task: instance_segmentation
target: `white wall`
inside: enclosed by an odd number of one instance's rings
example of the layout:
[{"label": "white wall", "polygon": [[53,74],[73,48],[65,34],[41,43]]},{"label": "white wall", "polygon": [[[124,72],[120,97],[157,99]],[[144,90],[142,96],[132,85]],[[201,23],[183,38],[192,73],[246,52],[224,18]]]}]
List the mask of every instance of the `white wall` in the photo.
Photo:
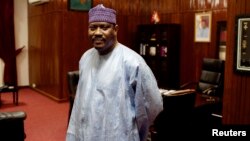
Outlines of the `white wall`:
[{"label": "white wall", "polygon": [[19,47],[25,46],[25,47],[20,54],[16,57],[17,67],[17,76],[18,86],[28,86],[29,84],[29,76],[28,57],[28,9],[27,0],[14,0],[14,19],[15,37],[15,41],[16,49],[21,48]]}]

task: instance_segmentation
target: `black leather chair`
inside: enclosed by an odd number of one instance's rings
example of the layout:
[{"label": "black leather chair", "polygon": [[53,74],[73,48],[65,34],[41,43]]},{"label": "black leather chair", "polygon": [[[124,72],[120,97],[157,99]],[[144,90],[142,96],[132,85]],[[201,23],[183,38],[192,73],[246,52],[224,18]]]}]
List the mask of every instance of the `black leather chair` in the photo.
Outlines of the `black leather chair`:
[{"label": "black leather chair", "polygon": [[12,112],[0,112],[0,140],[5,141],[24,141],[26,137],[25,131],[24,128],[24,120],[25,120],[27,116],[25,112],[23,111],[14,111]]},{"label": "black leather chair", "polygon": [[211,99],[210,100],[221,99],[223,95],[224,83],[224,70],[225,62],[224,60],[209,58],[204,58],[202,64],[202,68],[200,78],[198,82],[189,82],[181,86],[181,89],[188,88],[195,86],[196,92],[204,97]]},{"label": "black leather chair", "polygon": [[77,88],[79,77],[79,71],[77,70],[75,71],[71,71],[67,73],[68,86],[69,92],[69,100],[70,104],[69,111],[69,119],[70,117],[74,101]]},{"label": "black leather chair", "polygon": [[194,112],[193,123],[193,127],[195,130],[196,134],[200,134],[202,136],[206,136],[206,135],[210,136],[211,128],[213,128],[218,127],[222,125],[222,102],[224,86],[224,74],[225,62],[224,60],[209,58],[204,58],[202,64],[202,68],[200,78],[198,82],[189,82],[181,86],[182,89],[187,88],[192,88],[194,87],[196,91],[196,103]]},{"label": "black leather chair", "polygon": [[[158,115],[155,121],[154,125],[154,129],[151,133],[154,141],[163,141],[167,140],[171,137],[175,138],[181,138],[185,137],[189,139],[197,139],[198,137],[202,137],[211,136],[211,128],[217,127],[222,124],[222,117],[221,113],[222,109],[222,101],[224,85],[224,62],[223,60],[208,58],[203,58],[202,63],[201,74],[199,80],[195,82],[189,82],[181,86],[179,90],[190,89],[195,90],[191,95],[171,97],[164,97],[164,111]],[[191,111],[192,105],[193,107]]]}]

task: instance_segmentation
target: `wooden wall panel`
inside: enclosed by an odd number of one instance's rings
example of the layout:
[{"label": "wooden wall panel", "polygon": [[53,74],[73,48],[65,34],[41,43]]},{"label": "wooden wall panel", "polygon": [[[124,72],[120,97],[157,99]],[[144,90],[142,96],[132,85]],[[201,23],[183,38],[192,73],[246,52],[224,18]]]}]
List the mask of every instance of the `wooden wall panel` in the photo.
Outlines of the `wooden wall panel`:
[{"label": "wooden wall panel", "polygon": [[[181,74],[181,84],[187,83],[189,81],[198,81],[198,80],[200,76],[202,59],[205,57],[212,58],[218,58],[218,51],[217,42],[216,40],[218,35],[217,34],[217,26],[218,22],[225,21],[227,20],[227,13],[226,9],[217,10],[219,9],[214,10],[210,9],[212,13],[212,17],[211,36],[211,41],[207,43],[199,42],[194,42],[194,20],[195,14],[196,12],[200,12],[199,10],[189,11],[181,13],[181,22],[180,22],[183,28],[182,29],[182,37],[181,58],[181,71],[183,71]],[[186,75],[184,70],[186,70],[186,69],[190,70],[190,75]],[[190,67],[194,67],[195,68],[190,68]],[[189,28],[184,28],[187,27]]]},{"label": "wooden wall panel", "polygon": [[[183,51],[182,60],[186,65],[186,58],[190,56],[190,54],[197,56],[193,59],[197,61],[189,60],[196,63],[192,65],[196,66],[200,64],[200,58],[207,56],[208,52],[213,52],[212,48],[210,44],[193,44],[193,34],[194,14],[193,12],[186,14],[180,10],[187,6],[182,5],[187,1],[179,0],[158,0],[154,1],[148,0],[140,1],[142,0],[131,0],[127,2],[121,1],[115,1],[103,0],[102,2],[104,5],[112,7],[116,9],[118,14],[117,19],[119,26],[118,38],[120,42],[132,48],[135,48],[136,30],[138,24],[149,24],[151,18],[152,10],[157,9],[160,15],[161,23],[177,23],[182,24],[182,27],[189,27],[182,30],[184,35],[181,39],[186,41],[182,44]],[[88,13],[81,11],[74,11],[68,10],[68,3],[62,0],[54,0],[43,5],[35,6],[29,6],[29,17],[42,20],[39,22],[43,22],[43,16],[46,23],[48,19],[52,21],[50,24],[60,23],[56,29],[50,31],[57,32],[61,35],[55,42],[63,42],[62,44],[54,45],[58,48],[62,48],[54,51],[60,54],[63,56],[60,62],[60,55],[56,54],[55,55],[54,69],[51,70],[47,68],[47,72],[58,70],[58,68],[62,69],[61,74],[57,74],[62,78],[63,82],[62,97],[67,96],[66,81],[66,72],[78,68],[78,62],[82,53],[90,48],[87,35],[88,17]],[[37,37],[41,36],[45,33],[46,38],[50,38],[49,32],[42,32],[47,30],[41,24],[41,35],[37,35]],[[38,43],[34,45],[43,48],[49,48],[49,44],[47,45],[43,40],[40,44]],[[35,78],[31,77],[31,84],[34,80],[38,81],[36,83],[42,83],[40,78]],[[97,0],[93,0],[93,7],[101,2]],[[189,76],[198,76],[197,72],[200,70],[196,70]],[[54,96],[59,97],[60,90],[56,90]],[[187,79],[183,73],[184,81],[180,81],[184,83]],[[56,87],[59,80],[55,80],[54,84]],[[38,33],[33,33],[29,36],[33,39],[33,34],[40,34]],[[53,17],[61,17],[51,19],[49,15]],[[197,1],[195,1],[198,5],[202,5]],[[181,20],[186,16],[186,20]],[[208,7],[211,7],[210,2]],[[186,40],[186,37],[191,38]],[[187,28],[187,35],[185,32]],[[190,52],[189,54],[183,52]],[[61,63],[59,66],[57,62]],[[186,69],[185,65],[182,67]],[[45,90],[51,92],[51,90]],[[41,58],[46,56],[41,56]],[[31,63],[35,64],[36,62]]]},{"label": "wooden wall panel", "polygon": [[29,20],[29,29],[28,33],[29,37],[29,74],[30,84],[40,84],[40,79],[41,81],[40,74],[40,66],[41,54],[40,56],[41,48],[41,42],[42,42],[41,38],[41,34],[40,34],[42,31],[41,27],[42,21],[40,17],[30,17]]},{"label": "wooden wall panel", "polygon": [[68,7],[65,7],[65,3],[68,1],[66,0],[67,1],[63,0],[50,0],[49,3],[45,3],[41,5],[29,5],[28,7],[29,11],[28,9],[28,15],[31,16],[35,16],[40,15],[45,13],[49,13],[53,12],[52,13],[56,11],[59,11],[57,12],[65,10]]},{"label": "wooden wall panel", "polygon": [[153,10],[157,10],[160,14],[164,14],[169,13],[179,12],[180,4],[180,0],[125,0],[127,1],[119,0],[113,1],[107,0],[103,0],[101,1],[97,0],[93,0],[93,6],[97,6],[96,5],[101,3],[108,7],[115,8],[118,14],[121,15],[132,15],[136,16],[145,15],[149,15],[151,14]]},{"label": "wooden wall panel", "polygon": [[211,7],[213,10],[218,9],[222,10],[220,9],[226,9],[228,6],[228,0],[212,0]]},{"label": "wooden wall panel", "polygon": [[235,16],[243,14],[250,14],[250,9],[248,8],[250,3],[249,1],[245,0],[240,1],[234,0],[230,0],[229,6],[228,9],[228,13],[230,13],[230,16],[228,16],[228,38],[226,54],[227,54],[226,59],[226,66],[225,75],[226,73],[225,84],[223,102],[223,123],[228,124],[250,124],[250,90],[249,86],[250,82],[250,76],[248,75],[236,73],[234,71],[234,66],[235,40],[235,36],[237,36],[235,32]]},{"label": "wooden wall panel", "polygon": [[218,10],[226,9],[228,5],[228,0],[181,0],[181,4],[182,6],[181,10],[184,11],[188,12],[189,11],[198,11],[196,12],[201,11],[199,12],[213,10],[219,9]]},{"label": "wooden wall panel", "polygon": [[[197,80],[198,76],[194,76],[196,75],[196,69],[200,67],[199,66],[195,66],[196,59],[194,47],[194,24],[194,14],[190,12],[186,12],[188,13],[182,13],[181,24],[181,42],[180,57],[180,71],[181,77],[180,75],[181,80],[180,83],[183,84],[188,82],[191,81],[195,82]],[[187,73],[187,72],[190,72],[188,76]],[[188,28],[182,28],[184,27],[190,27]],[[193,20],[190,20],[191,19]]]},{"label": "wooden wall panel", "polygon": [[59,88],[62,89],[62,94],[64,98],[68,96],[67,72],[70,71],[77,70],[79,65],[79,61],[83,53],[84,52],[91,47],[88,42],[88,37],[87,33],[88,27],[86,26],[88,22],[88,18],[86,12],[80,12],[68,11],[70,12],[65,12],[63,16],[63,31],[62,36],[63,34],[62,41],[61,39],[62,44],[61,48],[63,49],[62,53],[61,74],[60,76],[62,81],[62,87]]},{"label": "wooden wall panel", "polygon": [[31,75],[30,80],[31,84],[36,84],[36,88],[44,91],[45,93],[52,94],[52,96],[60,99],[62,97],[60,96],[61,90],[57,88],[60,86],[61,79],[60,75],[61,51],[62,41],[61,43],[62,35],[62,17],[59,12],[54,14],[47,14],[40,16],[36,16],[29,19],[31,24],[29,28],[29,35],[33,35],[29,42],[29,46],[30,48],[29,52],[30,56],[30,69]]},{"label": "wooden wall panel", "polygon": [[[234,59],[235,34],[234,29],[235,25],[234,20],[235,15],[240,14],[250,13],[250,3],[246,0],[154,0],[130,0],[126,1],[120,0],[115,1],[105,0],[93,0],[93,7],[101,2],[106,6],[111,7],[117,10],[119,27],[118,40],[122,43],[134,49],[135,46],[137,24],[149,24],[151,16],[153,10],[157,9],[161,18],[161,23],[181,23],[181,84],[190,81],[197,81],[200,74],[201,62],[202,58],[206,57],[217,58],[218,49],[216,46],[216,40],[217,22],[224,21],[228,21],[228,40],[226,52],[226,67],[225,90],[223,102],[223,122],[227,124],[250,124],[249,109],[250,97],[249,93],[250,89],[248,86],[250,79],[248,75],[236,74],[233,70]],[[30,77],[30,82],[36,84],[39,88],[58,100],[66,98],[68,93],[66,75],[68,71],[78,69],[78,63],[81,56],[85,51],[91,47],[89,43],[87,35],[88,15],[87,11],[72,11],[68,10],[68,0],[51,0],[49,3],[38,6],[29,6],[29,55]],[[196,12],[204,12],[207,11],[212,11],[212,37],[210,43],[194,43],[194,16]]]},{"label": "wooden wall panel", "polygon": [[[225,72],[226,77],[224,82],[225,84],[224,88],[223,107],[223,122],[225,123],[229,123],[230,118],[234,119],[238,117],[239,115],[233,113],[236,113],[238,108],[237,107],[234,103],[233,100],[238,97],[233,97],[238,95],[232,95],[233,93],[237,93],[237,90],[231,87],[234,87],[232,86],[240,87],[235,85],[240,85],[240,82],[233,78],[232,75],[234,73],[233,70],[233,65],[234,63],[232,58],[234,58],[234,50],[232,44],[234,44],[234,38],[233,38],[232,34],[234,34],[234,32],[235,28],[229,28],[229,27],[233,27],[235,23],[233,22],[235,17],[233,16],[229,16],[228,18],[228,38],[226,54],[227,54],[226,59],[226,67],[227,65]],[[235,1],[230,1],[228,12],[230,11],[231,13],[229,14],[234,15],[235,15],[236,11],[235,11],[231,8],[235,6],[232,5],[236,5]],[[234,106],[230,106],[231,103]],[[232,41],[229,40],[233,39]],[[239,6],[238,4],[237,8]]]},{"label": "wooden wall panel", "polygon": [[42,29],[44,30],[42,33],[42,47],[41,54],[42,58],[41,63],[41,81],[40,88],[38,85],[37,87],[42,89],[47,93],[53,93],[53,96],[58,98],[61,99],[61,90],[57,88],[60,87],[61,78],[60,75],[61,71],[60,64],[62,63],[61,58],[62,44],[61,39],[62,41],[62,18],[61,13],[52,13],[43,16],[43,25]]},{"label": "wooden wall panel", "polygon": [[62,46],[62,25],[63,19],[61,7],[61,0],[53,0],[48,3],[43,4],[35,6],[31,5],[28,6],[29,36],[29,62],[30,82],[33,87],[34,85],[36,89],[41,91],[45,94],[57,100],[65,99],[66,96],[62,94],[62,89],[59,88],[62,87],[61,82],[60,70]]}]

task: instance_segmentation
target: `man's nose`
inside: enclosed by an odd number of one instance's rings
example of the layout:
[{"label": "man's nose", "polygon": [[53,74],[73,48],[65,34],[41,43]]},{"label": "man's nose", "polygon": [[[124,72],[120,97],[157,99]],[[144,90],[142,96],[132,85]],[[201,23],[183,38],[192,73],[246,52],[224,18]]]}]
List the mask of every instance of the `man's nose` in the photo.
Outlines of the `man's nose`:
[{"label": "man's nose", "polygon": [[102,31],[101,28],[100,29],[99,27],[95,30],[94,35],[102,35]]}]

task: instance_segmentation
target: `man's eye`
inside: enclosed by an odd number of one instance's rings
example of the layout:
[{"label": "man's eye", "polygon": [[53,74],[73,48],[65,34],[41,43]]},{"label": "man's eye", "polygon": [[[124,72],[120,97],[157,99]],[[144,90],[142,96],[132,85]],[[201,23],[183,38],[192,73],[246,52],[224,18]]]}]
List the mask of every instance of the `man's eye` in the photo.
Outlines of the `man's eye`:
[{"label": "man's eye", "polygon": [[93,31],[93,30],[97,29],[94,27],[89,27],[89,29]]},{"label": "man's eye", "polygon": [[104,30],[108,30],[111,26],[107,25],[105,25],[100,27],[102,28],[100,29]]},{"label": "man's eye", "polygon": [[109,28],[107,27],[102,27],[102,30],[107,30]]},{"label": "man's eye", "polygon": [[89,26],[89,30],[94,31],[98,29],[99,27],[100,29],[101,30],[106,31],[107,30],[112,27],[109,25],[101,25],[99,26]]}]

